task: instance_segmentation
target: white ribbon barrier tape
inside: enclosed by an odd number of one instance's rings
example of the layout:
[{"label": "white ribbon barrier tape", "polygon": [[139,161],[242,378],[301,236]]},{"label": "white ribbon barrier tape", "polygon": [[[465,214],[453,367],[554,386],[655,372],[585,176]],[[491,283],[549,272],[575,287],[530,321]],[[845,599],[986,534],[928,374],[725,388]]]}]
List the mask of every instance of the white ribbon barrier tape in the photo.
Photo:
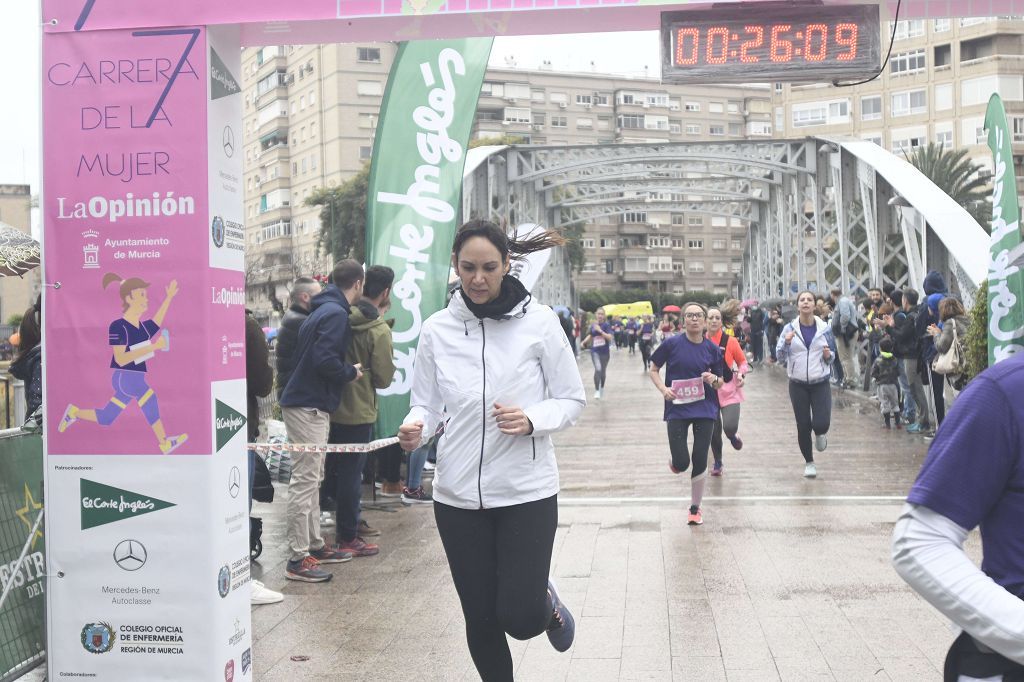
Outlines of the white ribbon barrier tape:
[{"label": "white ribbon barrier tape", "polygon": [[259,453],[276,452],[341,453],[364,453],[379,450],[399,443],[398,437],[391,437],[360,444],[332,444],[324,445],[281,443],[249,443],[246,447]]}]

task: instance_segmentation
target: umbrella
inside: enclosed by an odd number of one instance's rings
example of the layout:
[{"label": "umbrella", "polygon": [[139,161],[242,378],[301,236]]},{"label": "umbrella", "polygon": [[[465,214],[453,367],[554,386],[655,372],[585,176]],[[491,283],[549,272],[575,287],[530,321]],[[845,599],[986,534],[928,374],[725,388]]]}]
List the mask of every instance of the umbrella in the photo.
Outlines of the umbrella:
[{"label": "umbrella", "polygon": [[8,224],[0,223],[0,276],[23,276],[26,272],[40,265],[40,244],[29,235]]},{"label": "umbrella", "polygon": [[277,338],[279,330],[278,328],[264,328],[265,337],[268,342],[273,340]]},{"label": "umbrella", "polygon": [[665,305],[662,310],[663,313],[669,312],[673,313],[677,313],[681,311],[680,307],[675,305]]},{"label": "umbrella", "polygon": [[566,317],[571,316],[571,312],[567,306],[561,305],[555,305],[552,310],[559,314]]},{"label": "umbrella", "polygon": [[758,305],[757,299],[747,299],[741,302],[741,307],[747,308]]}]

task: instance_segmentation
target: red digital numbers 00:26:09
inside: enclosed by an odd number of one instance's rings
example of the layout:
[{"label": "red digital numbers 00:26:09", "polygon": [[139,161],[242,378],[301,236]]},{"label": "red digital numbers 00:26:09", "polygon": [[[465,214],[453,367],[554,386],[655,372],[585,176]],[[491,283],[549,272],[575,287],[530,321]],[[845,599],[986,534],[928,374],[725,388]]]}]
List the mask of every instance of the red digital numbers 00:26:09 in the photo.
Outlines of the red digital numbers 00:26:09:
[{"label": "red digital numbers 00:26:09", "polygon": [[857,53],[858,24],[845,22],[836,24],[814,23],[804,25],[801,30],[794,31],[792,23],[743,25],[743,34],[733,32],[729,25],[677,28],[674,61],[677,66],[703,64],[724,64],[738,59],[740,63],[751,64],[767,62],[776,63],[789,63],[796,59],[808,63],[816,63],[831,60],[842,62],[855,60]]}]

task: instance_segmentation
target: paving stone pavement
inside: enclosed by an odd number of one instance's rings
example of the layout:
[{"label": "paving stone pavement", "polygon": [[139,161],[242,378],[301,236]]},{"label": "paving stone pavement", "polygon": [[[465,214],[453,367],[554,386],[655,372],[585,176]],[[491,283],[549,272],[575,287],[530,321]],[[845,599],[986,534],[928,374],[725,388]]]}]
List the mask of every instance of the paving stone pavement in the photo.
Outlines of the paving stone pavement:
[{"label": "paving stone pavement", "polygon": [[[861,396],[836,393],[828,451],[817,455],[819,479],[805,480],[783,372],[765,366],[749,375],[740,428],[745,448],[737,453],[726,443],[725,476],[708,480],[702,527],[687,527],[688,477],[671,475],[660,398],[643,372],[639,357],[616,350],[611,360],[604,401],[594,401],[589,358],[579,361],[590,402],[578,426],[555,438],[562,478],[559,526],[554,547],[553,574],[578,623],[576,642],[570,652],[558,655],[543,636],[527,642],[511,641],[517,681],[692,680],[939,680],[944,654],[952,637],[947,621],[906,587],[890,566],[888,547],[893,524],[927,449],[922,438],[883,429],[876,404]],[[394,513],[368,509],[363,517],[382,530],[380,555],[329,567],[335,579],[323,585],[284,581],[284,489],[273,505],[255,505],[254,513],[265,517],[264,554],[254,566],[254,575],[286,595],[285,602],[253,609],[254,663],[257,680],[478,680],[466,647],[462,615],[429,506],[402,507],[392,499],[383,501]],[[971,555],[979,556],[976,532],[968,543]]]}]

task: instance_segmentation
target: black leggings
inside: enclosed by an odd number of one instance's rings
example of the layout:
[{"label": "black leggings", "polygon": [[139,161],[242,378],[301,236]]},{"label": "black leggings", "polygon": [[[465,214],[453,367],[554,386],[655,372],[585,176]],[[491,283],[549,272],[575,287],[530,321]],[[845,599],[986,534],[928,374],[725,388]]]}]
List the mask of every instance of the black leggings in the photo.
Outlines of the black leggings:
[{"label": "black leggings", "polygon": [[945,417],[945,402],[944,398],[945,376],[934,372],[929,366],[928,370],[930,374],[929,379],[934,401],[936,420],[936,428],[942,423]]},{"label": "black leggings", "polygon": [[690,466],[691,456],[687,444],[687,435],[691,424],[693,428],[694,439],[692,455],[693,468],[691,472],[691,478],[695,479],[705,474],[707,470],[708,453],[714,428],[714,420],[705,418],[696,419],[671,419],[667,421],[668,437],[673,467],[679,471],[684,471]]},{"label": "black leggings", "polygon": [[729,405],[723,406],[720,411],[719,419],[715,421],[711,444],[711,449],[714,460],[717,464],[721,464],[723,451],[723,429],[726,437],[732,438],[737,434],[740,415],[740,403],[735,403]]},{"label": "black leggings", "polygon": [[651,348],[652,342],[641,340],[639,346],[645,370],[649,370],[650,362]]},{"label": "black leggings", "polygon": [[790,381],[789,390],[797,426],[799,447],[806,463],[813,462],[812,441],[812,432],[819,435],[827,433],[830,427],[831,407],[831,388],[829,380],[825,380],[814,384],[808,384]]},{"label": "black leggings", "polygon": [[530,639],[546,631],[552,619],[552,606],[547,590],[558,512],[557,495],[542,500],[506,507],[477,510],[465,510],[434,501],[435,518],[464,614],[469,649],[482,682],[513,682],[513,664],[505,633],[519,640]]},{"label": "black leggings", "polygon": [[591,357],[594,367],[594,381],[596,390],[600,390],[604,388],[608,363],[610,359],[610,353],[591,352]]}]

